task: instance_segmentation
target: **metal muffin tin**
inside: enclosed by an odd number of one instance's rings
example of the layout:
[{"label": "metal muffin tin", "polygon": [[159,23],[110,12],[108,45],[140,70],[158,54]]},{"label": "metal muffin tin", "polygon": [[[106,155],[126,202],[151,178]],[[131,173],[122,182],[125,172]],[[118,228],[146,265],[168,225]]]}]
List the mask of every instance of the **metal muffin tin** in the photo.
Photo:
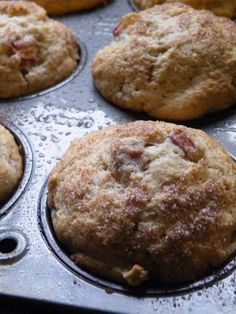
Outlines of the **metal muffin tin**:
[{"label": "metal muffin tin", "polygon": [[[72,28],[79,38],[81,54],[81,61],[77,70],[71,77],[54,87],[37,94],[6,101],[0,100],[0,120],[13,134],[21,147],[24,160],[24,175],[18,188],[8,201],[0,206],[0,301],[9,304],[15,304],[24,308],[41,305],[47,310],[57,305],[57,310],[81,312],[138,313],[142,314],[151,313],[197,313],[206,314],[236,313],[236,257],[232,257],[227,263],[203,279],[188,285],[171,287],[151,285],[133,289],[97,277],[74,265],[57,242],[51,226],[50,213],[47,207],[47,192],[46,185],[48,174],[74,138],[80,137],[91,131],[100,129],[110,124],[120,123],[149,118],[146,116],[119,109],[104,100],[95,90],[91,75],[91,62],[97,51],[111,41],[113,27],[123,15],[135,9],[127,0],[116,0],[103,7],[87,12],[64,16],[57,19]],[[184,123],[189,126],[201,128],[219,140],[230,154],[236,159],[236,107],[223,112],[209,115],[202,119]]]}]

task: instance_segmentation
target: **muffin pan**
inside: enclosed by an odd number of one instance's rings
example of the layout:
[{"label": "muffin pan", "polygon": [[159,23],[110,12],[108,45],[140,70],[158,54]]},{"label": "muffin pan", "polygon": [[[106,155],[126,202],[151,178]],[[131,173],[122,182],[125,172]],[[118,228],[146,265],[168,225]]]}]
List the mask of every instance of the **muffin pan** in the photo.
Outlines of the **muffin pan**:
[{"label": "muffin pan", "polygon": [[[129,1],[120,1],[116,0],[103,7],[87,12],[60,17],[58,20],[64,23],[75,31],[79,39],[82,55],[78,70],[68,79],[54,87],[40,93],[16,99],[0,102],[0,120],[14,135],[21,147],[24,157],[24,175],[18,188],[6,204],[2,204],[0,211],[0,299],[24,307],[42,304],[47,309],[55,306],[64,311],[124,313],[224,313],[236,313],[236,257],[232,256],[230,261],[201,280],[188,285],[169,287],[151,285],[133,289],[97,277],[79,268],[73,264],[62,247],[58,244],[51,227],[50,214],[47,204],[47,176],[73,139],[110,124],[120,123],[149,118],[143,115],[129,112],[114,107],[103,99],[95,90],[90,72],[92,60],[98,50],[108,44],[112,38],[112,30],[120,17],[133,9]],[[236,159],[236,107],[217,114],[210,114],[202,119],[186,123],[189,126],[201,128],[219,140],[230,154]]]},{"label": "muffin pan", "polygon": [[115,292],[131,295],[141,296],[166,297],[174,295],[190,293],[196,291],[209,287],[231,274],[236,270],[236,258],[232,258],[226,263],[214,271],[204,278],[201,279],[190,284],[175,286],[177,285],[168,286],[153,284],[151,283],[142,285],[141,287],[133,289],[127,286],[118,284],[110,281],[105,280],[83,270],[73,263],[66,252],[57,241],[52,225],[50,211],[49,207],[47,205],[47,189],[46,183],[41,192],[39,203],[38,212],[39,225],[43,236],[57,258],[66,266],[78,275],[88,281],[92,284],[100,286],[101,288]]},{"label": "muffin pan", "polygon": [[135,4],[133,0],[128,0],[130,7],[131,5],[131,9],[133,9],[135,11],[139,11],[139,9],[136,4]]},{"label": "muffin pan", "polygon": [[0,123],[6,127],[11,132],[14,137],[16,142],[20,149],[20,152],[22,156],[23,160],[23,174],[21,179],[18,185],[15,190],[9,198],[4,203],[0,203],[0,217],[7,214],[7,213],[16,203],[18,199],[24,192],[30,180],[32,174],[34,163],[33,153],[31,145],[28,139],[22,131],[10,123],[6,123],[0,119]]}]

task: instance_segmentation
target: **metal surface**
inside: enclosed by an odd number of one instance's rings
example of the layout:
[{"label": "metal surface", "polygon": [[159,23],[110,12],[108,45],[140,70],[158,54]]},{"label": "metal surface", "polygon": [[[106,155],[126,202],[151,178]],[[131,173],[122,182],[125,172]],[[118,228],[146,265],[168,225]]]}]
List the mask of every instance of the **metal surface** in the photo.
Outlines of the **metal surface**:
[{"label": "metal surface", "polygon": [[[111,41],[112,37],[111,33],[114,26],[121,16],[133,10],[127,0],[115,0],[108,5],[93,11],[57,18],[73,29],[82,43],[83,66],[71,78],[54,88],[33,96],[0,102],[0,122],[6,125],[15,135],[22,147],[25,158],[25,173],[20,186],[6,205],[0,207],[0,300],[18,300],[17,304],[26,299],[31,302],[41,302],[48,307],[52,304],[63,305],[69,310],[78,308],[82,311],[102,311],[120,313],[199,313],[203,314],[236,313],[236,258],[232,257],[231,261],[207,277],[188,286],[174,287],[144,287],[140,289],[130,289],[94,276],[74,266],[57,243],[50,225],[50,217],[46,204],[47,192],[45,186],[48,174],[74,138],[82,136],[88,132],[99,129],[107,125],[149,118],[145,116],[116,108],[107,102],[95,91],[90,72],[91,62],[97,51]],[[235,159],[236,157],[236,108],[231,109],[215,115],[210,115],[200,120],[188,123],[189,126],[201,128],[218,139]],[[1,252],[3,239],[14,241],[11,252]],[[24,305],[29,304],[23,301]]]}]

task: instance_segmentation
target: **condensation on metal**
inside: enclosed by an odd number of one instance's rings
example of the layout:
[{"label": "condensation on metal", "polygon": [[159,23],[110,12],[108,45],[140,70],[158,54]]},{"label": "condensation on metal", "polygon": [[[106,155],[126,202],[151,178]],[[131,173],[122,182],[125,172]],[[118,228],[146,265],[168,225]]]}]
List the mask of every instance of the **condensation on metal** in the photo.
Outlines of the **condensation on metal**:
[{"label": "condensation on metal", "polygon": [[[12,263],[0,263],[0,294],[47,301],[90,310],[101,310],[109,312],[136,314],[141,313],[174,313],[206,313],[211,314],[232,313],[236,312],[236,284],[235,259],[216,273],[189,287],[180,287],[172,291],[159,288],[144,290],[137,293],[133,290],[105,281],[75,267],[58,244],[50,227],[49,213],[46,207],[46,191],[44,184],[50,172],[67,148],[72,140],[111,124],[128,122],[140,119],[150,119],[145,115],[122,110],[113,106],[101,97],[95,89],[91,75],[91,65],[96,52],[110,42],[112,38],[112,30],[122,15],[133,11],[134,7],[126,0],[113,0],[106,6],[78,14],[71,14],[57,19],[73,29],[81,41],[82,60],[77,74],[51,89],[33,96],[0,102],[0,121],[10,129],[23,149],[25,157],[25,175],[19,188],[8,202],[0,211],[6,214],[0,218],[0,230],[16,230],[25,235],[26,250]],[[203,119],[187,123],[188,126],[199,127],[218,139],[233,157],[236,158],[236,114],[235,107],[218,114],[209,115]]]}]

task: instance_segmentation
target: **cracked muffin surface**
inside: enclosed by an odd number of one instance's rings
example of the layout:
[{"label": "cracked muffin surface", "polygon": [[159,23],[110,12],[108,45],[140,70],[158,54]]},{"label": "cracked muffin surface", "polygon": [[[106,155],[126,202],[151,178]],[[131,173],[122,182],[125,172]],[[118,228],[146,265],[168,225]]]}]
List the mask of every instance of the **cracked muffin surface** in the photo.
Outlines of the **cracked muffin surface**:
[{"label": "cracked muffin surface", "polygon": [[165,3],[175,3],[177,2],[186,4],[196,9],[203,10],[207,10],[211,11],[215,14],[221,16],[225,16],[229,18],[233,18],[236,17],[236,1],[234,0],[223,0],[225,1],[219,0],[133,0],[133,1],[139,8],[144,9],[150,8],[154,6],[155,5],[157,5]]},{"label": "cracked muffin surface", "polygon": [[18,184],[22,176],[23,168],[23,162],[20,150],[14,139],[14,138],[8,130],[0,124],[0,204],[2,203],[11,195]]},{"label": "cracked muffin surface", "polygon": [[217,17],[212,12],[196,10],[184,4],[176,3],[159,5],[141,12],[129,14],[123,17],[113,31],[114,37],[113,42],[98,52],[94,59],[92,69],[95,86],[105,99],[116,105],[123,108],[144,112],[156,118],[168,120],[189,120],[197,118],[209,112],[219,111],[236,103],[236,24],[227,18]]},{"label": "cracked muffin surface", "polygon": [[44,9],[33,3],[25,1],[17,1],[13,2],[5,1],[1,1],[0,6],[0,97],[7,98],[23,95],[38,91],[54,85],[70,75],[75,69],[79,58],[78,53],[78,45],[76,36],[72,31],[62,24],[48,18]]},{"label": "cracked muffin surface", "polygon": [[28,0],[26,1],[34,2],[43,7],[48,13],[49,14],[53,15],[57,15],[84,10],[91,9],[95,7],[106,3],[108,1],[106,0]]},{"label": "cracked muffin surface", "polygon": [[100,131],[92,133],[80,139],[75,140],[49,177],[48,190],[48,204],[51,210],[53,227],[58,239],[68,251],[75,263],[81,267],[110,279],[127,283],[132,286],[136,286],[149,279],[155,282],[178,283],[195,280],[226,260],[236,250],[236,164],[225,152],[219,143],[202,131],[164,122],[139,121],[118,126],[111,126]]}]

